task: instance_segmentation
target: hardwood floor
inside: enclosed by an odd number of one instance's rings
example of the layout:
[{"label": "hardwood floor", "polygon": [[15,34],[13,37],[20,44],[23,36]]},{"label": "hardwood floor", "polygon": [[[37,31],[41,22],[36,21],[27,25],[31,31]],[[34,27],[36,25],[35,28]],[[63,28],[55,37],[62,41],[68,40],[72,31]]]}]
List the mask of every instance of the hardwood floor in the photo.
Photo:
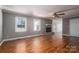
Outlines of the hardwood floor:
[{"label": "hardwood floor", "polygon": [[70,37],[58,35],[43,35],[43,36],[28,38],[20,39],[11,41],[7,41],[3,43],[0,47],[0,52],[3,53],[26,53],[24,52],[33,53],[41,53],[39,52],[44,53],[66,53],[75,52],[79,52],[79,38],[75,37]]}]

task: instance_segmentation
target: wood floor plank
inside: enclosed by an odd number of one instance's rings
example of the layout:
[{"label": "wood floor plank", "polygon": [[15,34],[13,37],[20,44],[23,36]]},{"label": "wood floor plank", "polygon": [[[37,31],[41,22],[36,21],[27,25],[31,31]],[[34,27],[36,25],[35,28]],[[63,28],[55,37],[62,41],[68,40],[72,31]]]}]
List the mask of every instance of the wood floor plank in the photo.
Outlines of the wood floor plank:
[{"label": "wood floor plank", "polygon": [[44,35],[42,36],[29,38],[25,38],[16,40],[8,41],[4,42],[0,47],[0,52],[3,53],[73,53],[71,52],[78,53],[79,51],[79,38],[77,37],[72,37],[64,36],[60,35],[62,36],[54,35]]}]

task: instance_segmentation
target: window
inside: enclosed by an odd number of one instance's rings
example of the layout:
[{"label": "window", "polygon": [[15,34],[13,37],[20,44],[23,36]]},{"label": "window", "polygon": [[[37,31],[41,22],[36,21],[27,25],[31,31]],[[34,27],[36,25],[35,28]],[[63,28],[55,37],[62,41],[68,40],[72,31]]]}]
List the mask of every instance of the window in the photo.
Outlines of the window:
[{"label": "window", "polygon": [[40,31],[41,29],[41,20],[39,19],[35,19],[33,20],[34,26],[34,31]]},{"label": "window", "polygon": [[26,31],[26,27],[28,27],[26,25],[27,19],[24,17],[15,17],[15,32],[22,32]]}]

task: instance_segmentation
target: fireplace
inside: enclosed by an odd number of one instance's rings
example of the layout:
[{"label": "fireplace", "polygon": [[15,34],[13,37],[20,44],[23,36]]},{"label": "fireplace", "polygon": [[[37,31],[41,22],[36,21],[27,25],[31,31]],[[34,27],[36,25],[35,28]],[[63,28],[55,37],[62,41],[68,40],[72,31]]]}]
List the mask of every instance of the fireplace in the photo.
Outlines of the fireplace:
[{"label": "fireplace", "polygon": [[46,32],[51,32],[52,27],[51,24],[46,24]]}]

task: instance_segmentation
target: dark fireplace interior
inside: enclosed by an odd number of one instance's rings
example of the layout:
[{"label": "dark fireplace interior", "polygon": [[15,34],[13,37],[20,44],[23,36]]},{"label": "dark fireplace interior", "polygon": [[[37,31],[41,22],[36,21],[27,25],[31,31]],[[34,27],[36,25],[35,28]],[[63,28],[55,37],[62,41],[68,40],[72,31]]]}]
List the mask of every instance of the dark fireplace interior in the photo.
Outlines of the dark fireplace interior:
[{"label": "dark fireplace interior", "polygon": [[51,28],[51,24],[47,24],[49,25],[46,25],[46,32],[51,32],[52,26]]}]

